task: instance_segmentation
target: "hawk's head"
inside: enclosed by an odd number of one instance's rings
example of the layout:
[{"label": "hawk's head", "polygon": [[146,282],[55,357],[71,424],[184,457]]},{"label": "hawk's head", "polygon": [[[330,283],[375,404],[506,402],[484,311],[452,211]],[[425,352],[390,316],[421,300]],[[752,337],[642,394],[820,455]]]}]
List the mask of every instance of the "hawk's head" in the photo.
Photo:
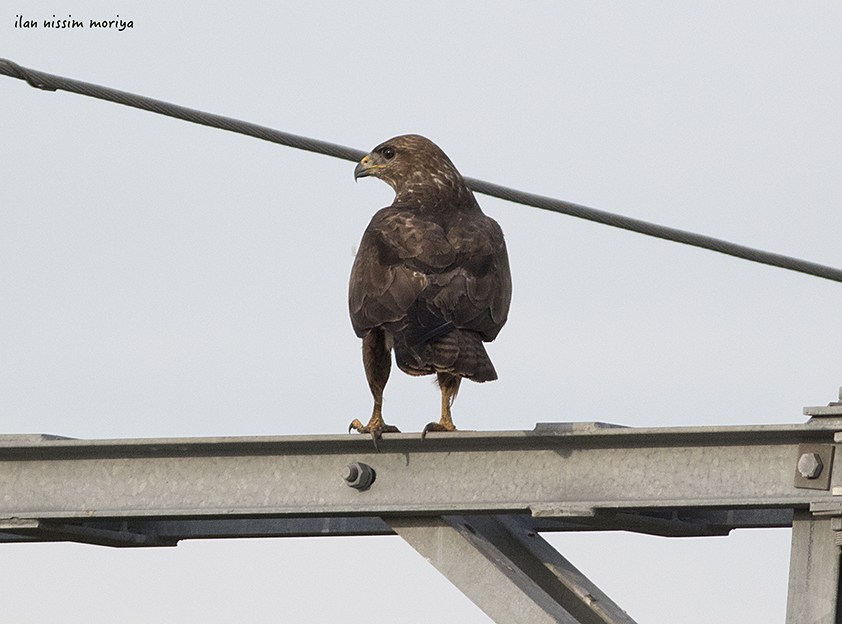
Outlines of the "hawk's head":
[{"label": "hawk's head", "polygon": [[427,191],[432,194],[455,191],[460,194],[464,186],[464,181],[451,161],[439,147],[424,137],[417,135],[402,135],[383,142],[362,159],[355,169],[354,174],[355,179],[368,176],[377,177],[389,184],[396,192],[398,196],[408,193]]}]

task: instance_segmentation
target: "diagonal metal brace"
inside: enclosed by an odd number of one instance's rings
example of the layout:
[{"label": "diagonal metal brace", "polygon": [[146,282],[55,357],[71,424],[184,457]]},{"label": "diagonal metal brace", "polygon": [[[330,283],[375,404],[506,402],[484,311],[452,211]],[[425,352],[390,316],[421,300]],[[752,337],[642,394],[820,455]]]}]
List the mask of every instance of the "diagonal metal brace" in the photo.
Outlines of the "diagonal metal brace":
[{"label": "diagonal metal brace", "polygon": [[473,515],[467,516],[415,517],[383,518],[393,529],[497,623],[527,624],[550,623],[575,624],[634,624],[634,620],[522,520],[513,515]]}]

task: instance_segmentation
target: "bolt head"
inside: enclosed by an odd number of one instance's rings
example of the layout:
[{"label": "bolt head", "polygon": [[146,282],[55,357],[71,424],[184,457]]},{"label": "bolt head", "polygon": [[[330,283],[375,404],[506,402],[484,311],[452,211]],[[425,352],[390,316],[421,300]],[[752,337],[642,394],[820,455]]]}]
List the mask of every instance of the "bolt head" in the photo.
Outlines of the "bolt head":
[{"label": "bolt head", "polygon": [[814,479],[819,477],[823,468],[823,464],[820,456],[816,453],[803,453],[799,459],[797,468],[802,477],[809,479]]},{"label": "bolt head", "polygon": [[343,475],[343,479],[349,483],[354,481],[358,477],[359,471],[357,466],[353,464],[346,465],[345,473]]},{"label": "bolt head", "polygon": [[348,486],[361,491],[368,489],[374,481],[376,475],[373,469],[366,464],[355,461],[348,465],[343,476]]}]

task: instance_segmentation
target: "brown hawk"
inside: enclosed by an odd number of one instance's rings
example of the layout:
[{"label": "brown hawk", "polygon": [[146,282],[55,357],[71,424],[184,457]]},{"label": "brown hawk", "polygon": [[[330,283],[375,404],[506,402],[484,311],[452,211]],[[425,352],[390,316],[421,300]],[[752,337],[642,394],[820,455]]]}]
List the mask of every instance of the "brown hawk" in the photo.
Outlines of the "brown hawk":
[{"label": "brown hawk", "polygon": [[380,144],[355,167],[355,179],[371,175],[388,183],[397,192],[393,204],[377,212],[365,231],[351,272],[349,294],[350,315],[354,331],[363,341],[363,363],[375,406],[367,426],[355,419],[348,428],[372,435],[376,442],[383,432],[399,432],[396,427],[385,424],[382,415],[383,392],[390,373],[392,349],[399,369],[410,375],[436,374],[442,394],[441,420],[425,426],[422,437],[430,431],[455,431],[450,409],[463,377],[482,383],[498,377],[482,342],[493,341],[507,320],[511,297],[511,277],[503,233],[497,222],[485,215],[454,165],[437,145],[418,135],[403,135]]}]

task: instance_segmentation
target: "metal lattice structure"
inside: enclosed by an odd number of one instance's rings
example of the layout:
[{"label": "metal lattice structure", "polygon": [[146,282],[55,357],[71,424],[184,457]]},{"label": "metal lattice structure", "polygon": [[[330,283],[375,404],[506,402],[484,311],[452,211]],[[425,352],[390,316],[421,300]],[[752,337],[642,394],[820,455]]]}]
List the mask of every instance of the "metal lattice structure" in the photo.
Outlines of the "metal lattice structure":
[{"label": "metal lattice structure", "polygon": [[587,624],[630,623],[634,621],[539,535],[545,531],[621,530],[676,537],[723,535],[736,528],[793,527],[787,624],[838,623],[839,568],[842,537],[842,471],[834,469],[836,444],[842,441],[842,402],[804,410],[810,421],[792,425],[639,429],[599,423],[540,423],[531,431],[432,434],[423,442],[418,434],[387,434],[376,451],[368,437],[354,435],[228,438],[81,440],[42,435],[0,435],[0,542],[70,541],[121,547],[173,546],[183,539],[347,535],[400,535],[497,622]]}]

